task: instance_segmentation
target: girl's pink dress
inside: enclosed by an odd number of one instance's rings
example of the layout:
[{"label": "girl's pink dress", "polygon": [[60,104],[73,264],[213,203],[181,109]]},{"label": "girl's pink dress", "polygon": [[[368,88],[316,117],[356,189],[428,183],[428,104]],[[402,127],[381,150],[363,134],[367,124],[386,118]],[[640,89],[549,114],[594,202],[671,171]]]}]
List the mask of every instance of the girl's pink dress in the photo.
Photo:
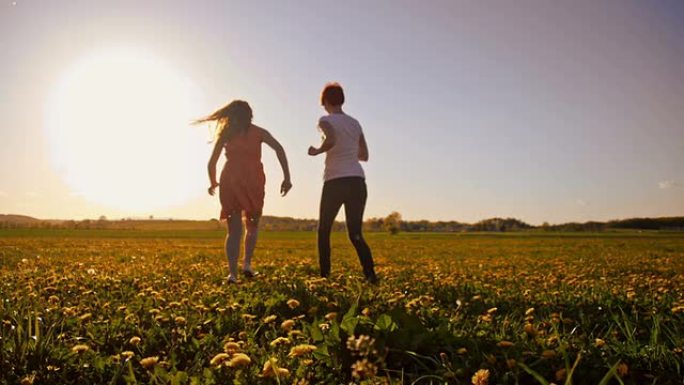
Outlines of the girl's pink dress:
[{"label": "girl's pink dress", "polygon": [[251,125],[244,134],[239,134],[229,140],[224,146],[226,159],[220,178],[219,194],[221,205],[220,219],[227,219],[230,214],[244,212],[246,217],[253,218],[260,216],[263,210],[265,191],[265,176],[261,159],[262,128]]}]

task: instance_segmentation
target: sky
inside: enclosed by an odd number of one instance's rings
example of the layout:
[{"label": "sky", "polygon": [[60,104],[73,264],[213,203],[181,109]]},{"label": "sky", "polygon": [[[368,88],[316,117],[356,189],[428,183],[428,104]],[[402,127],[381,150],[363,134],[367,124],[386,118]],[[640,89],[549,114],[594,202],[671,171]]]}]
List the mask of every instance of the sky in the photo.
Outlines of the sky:
[{"label": "sky", "polygon": [[59,219],[143,217],[205,219],[218,217],[218,199],[207,194],[206,164],[211,151],[209,127],[189,123],[234,99],[247,99],[254,111],[254,123],[269,130],[287,151],[294,187],[286,198],[278,195],[282,175],[275,154],[264,146],[262,158],[267,176],[265,214],[315,219],[322,185],[323,158],[308,157],[307,148],[321,141],[315,124],[323,112],[318,100],[321,88],[328,81],[340,81],[346,93],[345,111],[361,121],[371,155],[365,167],[369,194],[365,217],[383,217],[396,210],[406,219],[476,221],[491,217],[515,217],[533,224],[615,219],[634,216],[684,216],[684,1],[579,0],[565,3],[534,0],[481,2],[444,0],[418,1],[208,1],[0,0],[0,213]]}]

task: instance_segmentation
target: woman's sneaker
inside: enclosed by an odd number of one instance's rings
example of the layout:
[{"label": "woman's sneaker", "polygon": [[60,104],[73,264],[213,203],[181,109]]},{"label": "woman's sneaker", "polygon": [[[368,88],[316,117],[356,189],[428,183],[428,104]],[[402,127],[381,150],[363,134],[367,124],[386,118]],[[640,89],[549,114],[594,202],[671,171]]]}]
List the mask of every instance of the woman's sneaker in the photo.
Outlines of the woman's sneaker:
[{"label": "woman's sneaker", "polygon": [[229,274],[227,281],[228,285],[235,284],[237,284],[237,280],[234,276],[230,275]]}]

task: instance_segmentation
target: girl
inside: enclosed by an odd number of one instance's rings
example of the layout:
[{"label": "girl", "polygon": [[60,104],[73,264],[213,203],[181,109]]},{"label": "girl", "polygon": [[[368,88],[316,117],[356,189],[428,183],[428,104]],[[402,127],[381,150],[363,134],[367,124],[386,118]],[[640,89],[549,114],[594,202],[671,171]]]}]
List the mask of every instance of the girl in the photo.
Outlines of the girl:
[{"label": "girl", "polygon": [[308,155],[315,156],[326,152],[323,190],[320,204],[318,234],[318,245],[321,276],[328,277],[330,273],[330,234],[334,220],[341,206],[345,205],[345,215],[348,234],[360,260],[366,279],[373,284],[377,282],[371,250],[362,236],[362,223],[367,195],[364,171],[359,162],[368,160],[368,148],[359,122],[343,112],[344,94],[342,87],[336,83],[330,83],[325,86],[321,94],[321,104],[329,114],[319,119],[319,126],[324,134],[324,139],[319,149],[311,146],[308,151]]},{"label": "girl", "polygon": [[[250,278],[256,274],[250,266],[257,240],[258,224],[263,211],[265,178],[261,161],[261,143],[265,143],[275,151],[285,176],[280,189],[281,196],[285,196],[292,187],[286,155],[280,143],[266,130],[252,124],[252,110],[246,101],[236,100],[197,122],[217,122],[217,133],[214,148],[208,164],[208,171],[210,182],[208,193],[213,196],[218,186],[221,206],[220,218],[227,221],[228,232],[225,243],[225,250],[229,263],[230,272],[228,283],[237,283],[237,262],[240,250],[242,227],[242,216],[244,212],[246,232],[244,249],[243,275]],[[221,151],[225,151],[226,161],[220,176],[220,182],[216,181],[216,167]]]}]

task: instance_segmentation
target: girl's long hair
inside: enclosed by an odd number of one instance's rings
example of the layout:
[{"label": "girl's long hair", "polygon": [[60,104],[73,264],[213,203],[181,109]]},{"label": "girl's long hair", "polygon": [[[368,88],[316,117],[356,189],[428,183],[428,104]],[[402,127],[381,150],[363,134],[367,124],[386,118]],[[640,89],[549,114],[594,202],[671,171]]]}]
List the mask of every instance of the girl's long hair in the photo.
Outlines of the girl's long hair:
[{"label": "girl's long hair", "polygon": [[211,122],[216,122],[216,127],[215,140],[221,143],[225,143],[240,134],[245,133],[250,126],[253,117],[251,108],[247,102],[242,100],[234,100],[225,106],[217,110],[211,114],[194,122],[196,124]]}]

